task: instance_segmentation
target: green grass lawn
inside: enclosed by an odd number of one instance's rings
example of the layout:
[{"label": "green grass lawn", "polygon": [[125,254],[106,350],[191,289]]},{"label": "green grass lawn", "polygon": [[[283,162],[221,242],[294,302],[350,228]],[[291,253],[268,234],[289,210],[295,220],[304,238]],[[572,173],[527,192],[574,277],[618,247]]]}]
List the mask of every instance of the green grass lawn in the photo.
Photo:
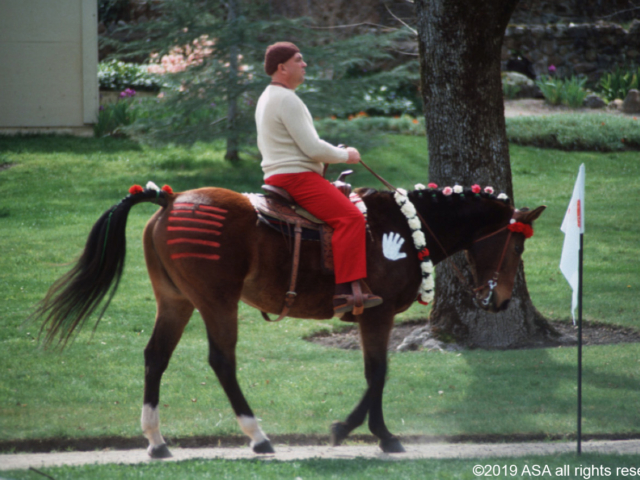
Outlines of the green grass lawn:
[{"label": "green grass lawn", "polygon": [[[467,480],[485,477],[508,479],[555,478],[579,479],[600,478],[633,478],[640,467],[640,455],[609,455],[587,454],[577,457],[574,453],[554,456],[533,456],[524,458],[442,459],[392,461],[377,459],[332,460],[320,459],[300,460],[284,462],[273,460],[193,460],[178,462],[154,462],[136,465],[95,465],[76,467],[38,468],[38,470],[58,480],[84,479],[101,480],[152,478],[159,480],[178,478],[182,480],[201,479],[333,479],[346,478],[359,480],[399,478],[404,479]],[[4,471],[8,478],[27,480],[44,478],[37,471]],[[474,475],[475,470],[486,475]]]},{"label": "green grass lawn", "polygon": [[[0,194],[0,440],[118,435],[141,438],[139,423],[143,382],[143,350],[154,324],[155,304],[144,264],[141,242],[142,227],[156,208],[145,203],[132,210],[127,228],[128,254],[124,277],[118,293],[92,339],[89,327],[64,354],[44,352],[36,346],[37,326],[24,323],[33,306],[81,251],[90,229],[101,213],[125,196],[131,184],[169,184],[177,191],[207,185],[223,186],[240,191],[258,191],[262,182],[257,160],[226,163],[219,145],[196,145],[191,149],[168,147],[155,149],[124,140],[36,137],[0,139],[0,167]],[[511,146],[516,206],[548,205],[524,254],[529,291],[538,309],[550,318],[570,321],[571,291],[558,269],[563,236],[559,230],[581,162],[586,164],[586,209],[584,318],[635,328],[640,307],[637,208],[639,196],[640,163],[636,152],[578,153]],[[452,435],[481,433],[566,435],[575,432],[576,348],[498,352],[470,351],[455,353],[391,353],[384,412],[389,428],[397,434]],[[341,325],[337,320],[322,322],[288,319],[274,325],[264,322],[257,311],[244,305],[240,308],[239,381],[267,433],[327,433],[331,421],[345,418],[365,390],[360,352],[332,350],[302,340],[308,334]],[[233,413],[207,362],[208,349],[203,324],[195,313],[162,381],[161,412],[163,433],[170,438],[198,435],[240,435]],[[586,347],[584,359],[584,434],[640,433],[638,370],[640,346],[633,344]],[[363,157],[368,164],[395,186],[407,188],[427,181],[427,157],[424,137],[393,137]],[[351,178],[353,185],[382,187],[362,168]],[[428,308],[417,305],[398,317],[399,321],[428,315]],[[341,169],[332,167],[331,177]]]}]

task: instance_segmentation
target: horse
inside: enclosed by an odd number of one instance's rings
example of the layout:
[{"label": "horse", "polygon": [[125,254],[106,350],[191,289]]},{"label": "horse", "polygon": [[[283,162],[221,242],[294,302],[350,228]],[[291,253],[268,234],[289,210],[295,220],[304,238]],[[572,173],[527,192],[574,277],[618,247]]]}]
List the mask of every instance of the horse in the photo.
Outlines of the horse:
[{"label": "horse", "polygon": [[[209,343],[209,362],[228,398],[241,429],[250,439],[254,453],[274,453],[270,440],[259,425],[236,379],[235,349],[238,336],[238,305],[241,301],[262,311],[264,315],[280,313],[289,284],[292,262],[291,239],[257,220],[258,215],[248,196],[223,188],[208,187],[175,193],[168,187],[153,188],[131,187],[130,194],[102,214],[91,230],[83,252],[73,268],[52,285],[34,313],[41,324],[45,347],[55,344],[63,348],[93,312],[100,310],[96,326],[112,299],[122,275],[126,252],[125,229],[129,210],[136,204],[150,201],[160,207],[147,223],[143,233],[144,255],[157,306],[155,326],[144,352],[145,366],[141,428],[149,443],[147,452],[153,459],[172,456],[160,431],[159,410],[161,378],[195,308],[204,319]],[[476,288],[467,285],[479,308],[494,312],[504,310],[509,302],[526,237],[533,235],[532,224],[546,207],[516,210],[505,195],[495,196],[491,188],[438,187],[432,184],[409,191],[381,191],[363,188],[355,190],[367,211],[367,284],[384,299],[382,304],[355,315],[349,311],[340,319],[359,325],[367,387],[361,400],[345,420],[332,423],[330,430],[331,445],[337,446],[368,417],[369,430],[377,437],[383,453],[404,452],[401,441],[384,424],[382,402],[387,370],[387,347],[395,315],[409,308],[417,298],[423,302],[432,296],[432,265],[461,250],[467,253]],[[333,318],[334,276],[321,271],[320,241],[302,240],[296,297],[287,315],[294,318],[323,320]]]}]

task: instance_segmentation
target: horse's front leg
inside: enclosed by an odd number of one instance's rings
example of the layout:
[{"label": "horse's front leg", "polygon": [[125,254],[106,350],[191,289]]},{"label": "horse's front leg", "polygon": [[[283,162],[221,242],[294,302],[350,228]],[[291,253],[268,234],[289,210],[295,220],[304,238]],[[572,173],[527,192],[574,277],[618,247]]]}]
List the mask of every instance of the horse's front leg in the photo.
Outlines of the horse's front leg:
[{"label": "horse's front leg", "polygon": [[387,428],[384,421],[382,406],[382,401],[387,369],[387,352],[389,337],[393,324],[393,312],[383,306],[367,310],[358,318],[365,368],[365,375],[368,387],[360,402],[344,422],[335,422],[331,428],[331,445],[339,445],[348,435],[353,430],[364,423],[365,418],[369,413],[369,427],[372,433],[380,439],[380,448],[387,453],[399,453],[405,451],[400,442]]}]

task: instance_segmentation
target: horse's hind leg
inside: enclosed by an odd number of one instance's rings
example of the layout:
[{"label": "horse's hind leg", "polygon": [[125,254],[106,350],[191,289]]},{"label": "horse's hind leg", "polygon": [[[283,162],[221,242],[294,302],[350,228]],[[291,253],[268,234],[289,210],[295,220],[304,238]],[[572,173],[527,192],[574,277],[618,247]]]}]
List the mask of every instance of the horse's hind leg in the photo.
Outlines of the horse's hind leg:
[{"label": "horse's hind leg", "polygon": [[179,341],[194,309],[193,305],[188,300],[159,298],[157,316],[152,336],[144,352],[145,362],[145,374],[144,401],[141,418],[141,427],[149,442],[148,453],[151,458],[165,458],[171,455],[160,432],[158,410],[161,378],[168,365],[173,352]]},{"label": "horse's hind leg", "polygon": [[227,289],[228,298],[211,302],[209,307],[200,309],[203,318],[207,329],[209,345],[209,362],[229,400],[234,411],[241,430],[251,438],[251,447],[255,453],[274,453],[271,443],[260,427],[238,384],[236,373],[236,363],[235,350],[237,342],[237,318],[239,294],[236,300],[231,298]]}]

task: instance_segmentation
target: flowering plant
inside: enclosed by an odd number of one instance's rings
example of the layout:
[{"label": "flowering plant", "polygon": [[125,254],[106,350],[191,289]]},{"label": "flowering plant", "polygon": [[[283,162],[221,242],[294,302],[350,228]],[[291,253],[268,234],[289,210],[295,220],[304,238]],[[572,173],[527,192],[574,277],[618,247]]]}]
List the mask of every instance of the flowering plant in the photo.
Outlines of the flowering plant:
[{"label": "flowering plant", "polygon": [[136,91],[135,90],[130,88],[126,88],[124,91],[120,92],[119,97],[120,98],[128,98],[133,97],[136,95]]},{"label": "flowering plant", "polygon": [[[422,281],[418,291],[418,302],[425,305],[433,301],[434,291],[434,283],[432,274],[433,270],[433,265],[430,259],[430,254],[426,242],[426,238],[421,229],[421,223],[414,205],[408,198],[406,190],[401,189],[397,189],[394,195],[395,201],[400,207],[402,213],[407,218],[408,224],[412,231],[412,237],[415,247],[418,252],[418,257],[420,261]],[[430,183],[429,188],[432,188]]]}]

